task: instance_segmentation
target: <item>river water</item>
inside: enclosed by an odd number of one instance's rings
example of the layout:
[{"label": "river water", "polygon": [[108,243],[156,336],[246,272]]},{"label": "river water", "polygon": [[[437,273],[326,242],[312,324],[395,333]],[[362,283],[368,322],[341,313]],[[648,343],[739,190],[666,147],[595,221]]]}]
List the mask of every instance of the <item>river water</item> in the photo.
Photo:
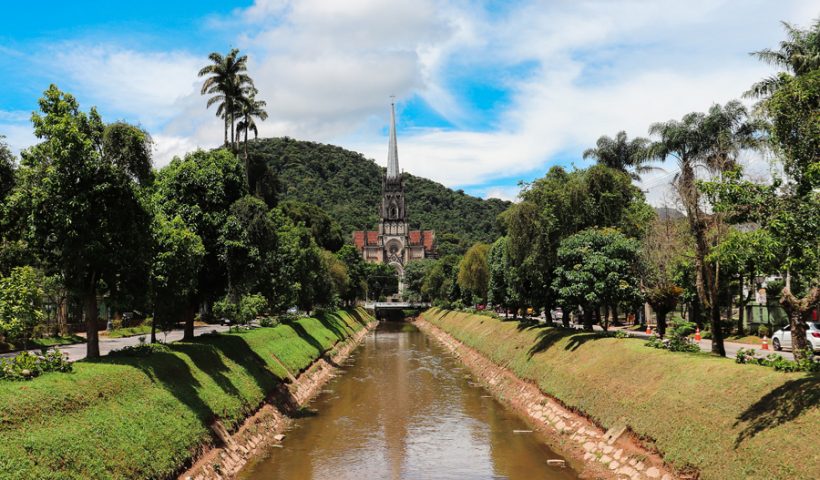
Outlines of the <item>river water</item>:
[{"label": "river water", "polygon": [[310,414],[296,420],[279,448],[271,448],[264,457],[250,464],[238,477],[245,480],[282,480],[459,479],[500,479],[553,480],[578,478],[571,469],[547,466],[546,459],[562,458],[539,441],[538,433],[515,432],[529,430],[529,426],[469,379],[468,371],[431,339],[408,323],[382,323],[375,331],[370,333],[344,364],[344,372],[327,384],[326,388],[309,406]]}]

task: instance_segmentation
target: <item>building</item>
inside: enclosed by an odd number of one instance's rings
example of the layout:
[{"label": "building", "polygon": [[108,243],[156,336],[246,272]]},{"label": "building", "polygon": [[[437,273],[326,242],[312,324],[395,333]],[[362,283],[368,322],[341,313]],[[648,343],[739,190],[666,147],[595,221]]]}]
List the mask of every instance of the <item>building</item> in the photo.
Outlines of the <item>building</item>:
[{"label": "building", "polygon": [[398,166],[398,158],[395,119],[395,107],[391,102],[391,119],[387,169],[382,182],[382,198],[379,208],[380,220],[376,231],[353,231],[353,242],[366,261],[389,264],[397,269],[400,280],[403,276],[404,266],[411,261],[435,256],[435,233],[431,230],[409,230],[405,200],[405,184]]}]

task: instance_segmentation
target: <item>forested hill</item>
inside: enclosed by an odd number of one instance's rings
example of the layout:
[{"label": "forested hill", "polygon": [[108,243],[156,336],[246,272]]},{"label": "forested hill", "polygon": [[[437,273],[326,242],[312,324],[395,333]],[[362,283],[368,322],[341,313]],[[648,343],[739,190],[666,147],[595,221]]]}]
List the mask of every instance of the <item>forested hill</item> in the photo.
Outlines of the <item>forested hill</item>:
[{"label": "forested hill", "polygon": [[[329,213],[341,226],[346,239],[353,230],[374,229],[378,221],[378,210],[381,194],[381,181],[384,169],[361,154],[336,146],[292,139],[285,137],[262,139],[249,142],[249,157],[252,164],[268,163],[277,175],[280,200],[296,200],[316,204]],[[479,241],[491,242],[500,235],[497,216],[509,206],[510,202],[494,199],[485,200],[452,190],[428,179],[405,174],[407,208],[411,228],[434,229],[439,237],[444,234],[456,234],[468,243]]]}]

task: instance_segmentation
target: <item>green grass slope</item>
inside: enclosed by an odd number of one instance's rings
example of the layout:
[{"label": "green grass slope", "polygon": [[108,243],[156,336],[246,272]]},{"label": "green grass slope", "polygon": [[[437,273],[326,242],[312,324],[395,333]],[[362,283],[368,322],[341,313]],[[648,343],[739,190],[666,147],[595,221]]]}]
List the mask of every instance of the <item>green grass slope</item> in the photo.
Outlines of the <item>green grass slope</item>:
[{"label": "green grass slope", "polygon": [[290,324],[238,333],[199,337],[194,341],[169,344],[167,351],[157,351],[146,357],[105,357],[101,360],[76,362],[73,374],[49,373],[30,382],[0,382],[0,479],[112,479],[167,478],[211,440],[209,425],[217,418],[230,430],[257,408],[286,374],[272,357],[273,353],[292,373],[297,374],[339,341],[362,329],[371,319],[362,309],[327,314],[318,318],[305,318]]},{"label": "green grass slope", "polygon": [[732,360],[701,354],[674,353],[645,347],[643,340],[606,337],[591,333],[569,331],[546,327],[528,327],[512,321],[501,321],[490,317],[430,309],[422,317],[521,377],[534,382],[546,393],[584,413],[604,427],[609,427],[624,417],[634,432],[651,440],[667,461],[679,469],[699,469],[702,479],[728,480],[769,479],[820,479],[820,459],[816,442],[820,427],[820,376],[805,374],[784,374],[767,368],[737,364]]},{"label": "green grass slope", "polygon": [[[252,164],[269,164],[277,174],[281,198],[316,204],[330,214],[340,225],[347,241],[353,230],[374,229],[378,221],[378,209],[381,199],[381,183],[384,169],[361,154],[336,146],[292,139],[285,137],[260,139],[248,143],[249,157]],[[471,243],[477,241],[492,242],[502,234],[496,220],[497,215],[507,209],[511,203],[497,199],[484,200],[449,188],[427,179],[406,174],[406,197],[409,220],[413,228],[432,229],[438,232],[456,234]]]}]

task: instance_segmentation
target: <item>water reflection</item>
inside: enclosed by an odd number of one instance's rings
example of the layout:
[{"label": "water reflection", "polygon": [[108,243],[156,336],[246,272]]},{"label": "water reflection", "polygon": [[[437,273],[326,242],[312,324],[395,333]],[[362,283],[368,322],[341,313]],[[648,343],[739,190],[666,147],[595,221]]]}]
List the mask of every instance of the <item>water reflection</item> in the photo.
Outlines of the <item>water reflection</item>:
[{"label": "water reflection", "polygon": [[245,479],[330,479],[334,480],[397,479],[565,479],[578,478],[571,470],[548,467],[545,460],[559,457],[537,440],[536,434],[515,434],[513,430],[527,430],[527,426],[486,394],[485,390],[471,385],[465,370],[430,339],[408,324],[386,323],[368,336],[361,347],[354,352],[346,372],[328,385],[326,392],[309,406],[318,414],[298,420],[280,448],[272,448],[265,458],[250,466],[239,477]]}]

